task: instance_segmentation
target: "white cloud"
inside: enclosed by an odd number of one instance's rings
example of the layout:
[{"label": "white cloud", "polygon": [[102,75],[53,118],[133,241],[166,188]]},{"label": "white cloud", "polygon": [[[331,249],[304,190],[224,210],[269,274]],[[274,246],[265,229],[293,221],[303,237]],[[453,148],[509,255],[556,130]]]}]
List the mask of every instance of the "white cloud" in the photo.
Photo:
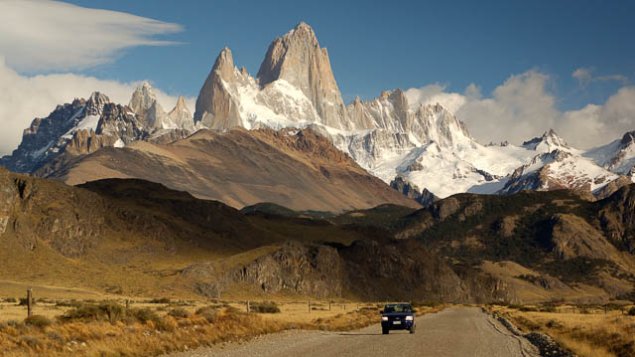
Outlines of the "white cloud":
[{"label": "white cloud", "polygon": [[572,73],[572,77],[577,80],[580,86],[585,87],[590,83],[593,77],[592,78],[591,70],[587,68],[578,68]]},{"label": "white cloud", "polygon": [[572,77],[576,79],[581,87],[585,87],[594,82],[602,82],[613,81],[622,83],[624,85],[628,83],[628,79],[626,76],[618,74],[598,76],[593,76],[593,68],[586,68],[582,67],[577,69],[572,73]]},{"label": "white cloud", "polygon": [[156,35],[168,34],[181,31],[182,27],[178,24],[168,23],[120,12],[86,8],[55,1],[31,0],[2,0],[0,4],[0,54],[4,55],[7,63],[11,68],[29,72],[78,69],[87,68],[112,61],[122,50],[136,46],[156,46],[174,44],[172,42],[155,39]]},{"label": "white cloud", "polygon": [[589,147],[601,145],[622,137],[625,132],[635,130],[635,86],[629,86],[627,87],[622,87],[617,93],[613,95],[602,105],[588,105],[580,110],[565,112],[560,122],[559,130],[571,137],[572,144],[582,147]]},{"label": "white cloud", "polygon": [[[111,100],[118,103],[127,104],[134,90],[141,82],[134,82],[126,83],[73,74],[59,74],[28,76],[21,75],[6,65],[0,56],[0,128],[0,155],[9,154],[21,141],[23,129],[29,126],[34,117],[46,117],[59,104],[70,102],[75,98],[87,98],[93,91],[99,91],[109,96]],[[155,89],[158,100],[167,112],[175,105],[177,97],[172,96]],[[191,110],[194,106],[194,98],[189,98],[186,103]]]},{"label": "white cloud", "polygon": [[[512,76],[496,88],[489,97],[483,97],[479,88],[472,84],[466,89],[464,94],[445,92],[445,87],[437,85],[407,90],[408,99],[413,101],[412,105],[419,103],[428,103],[435,100],[444,105],[444,99],[450,104],[446,107],[465,123],[472,136],[482,143],[508,141],[519,144],[552,128],[571,144],[579,148],[587,148],[604,144],[621,137],[624,133],[635,129],[635,87],[629,86],[623,87],[602,105],[588,105],[582,109],[562,112],[556,108],[556,97],[548,90],[550,78],[545,74],[532,70],[519,75]],[[582,81],[603,80],[591,76],[591,72],[580,69],[574,77]]]},{"label": "white cloud", "polygon": [[466,100],[464,96],[456,93],[449,93],[445,92],[446,86],[438,84],[433,84],[418,88],[413,88],[409,89],[404,92],[410,106],[414,109],[422,104],[426,105],[439,103],[451,112],[455,112],[459,108],[465,104]]}]

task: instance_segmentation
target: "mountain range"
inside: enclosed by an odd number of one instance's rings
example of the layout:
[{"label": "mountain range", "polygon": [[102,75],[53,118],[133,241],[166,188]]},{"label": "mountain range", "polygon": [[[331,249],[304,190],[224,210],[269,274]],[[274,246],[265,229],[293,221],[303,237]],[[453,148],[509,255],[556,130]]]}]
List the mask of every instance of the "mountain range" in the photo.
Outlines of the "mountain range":
[{"label": "mountain range", "polygon": [[2,241],[0,279],[44,286],[73,287],[128,296],[157,296],[203,298],[233,298],[279,296],[338,298],[372,301],[397,300],[464,302],[546,302],[559,299],[584,303],[597,303],[617,299],[635,299],[635,185],[625,186],[604,200],[590,202],[569,191],[537,192],[528,191],[508,196],[464,194],[442,199],[423,209],[386,205],[341,214],[293,211],[273,204],[259,204],[238,210],[216,201],[200,200],[185,192],[170,190],[163,185],[136,179],[105,179],[71,187],[58,181],[11,173],[0,168],[0,237]]},{"label": "mountain range", "polygon": [[[518,145],[506,143],[482,145],[471,137],[465,125],[440,104],[410,103],[401,89],[382,92],[376,99],[363,101],[358,98],[345,106],[332,70],[327,50],[321,47],[312,28],[301,22],[295,28],[272,42],[255,77],[235,65],[230,48],[222,49],[200,91],[193,116],[182,97],[170,112],[166,112],[158,102],[151,86],[147,82],[135,90],[128,105],[113,103],[102,93],[93,93],[87,100],[81,99],[59,106],[46,118],[36,118],[24,132],[22,142],[13,153],[0,159],[0,165],[13,171],[60,179],[72,184],[112,177],[134,177],[162,183],[171,188],[188,191],[200,198],[219,199],[238,208],[265,200],[297,209],[340,210],[369,207],[381,203],[405,204],[403,199],[387,193],[370,174],[423,205],[458,193],[511,194],[526,190],[572,189],[591,200],[606,197],[624,185],[635,181],[635,132],[625,133],[623,137],[604,146],[585,151],[571,147],[552,130]],[[283,156],[308,165],[294,167],[285,163],[286,170],[275,164],[285,162]],[[291,179],[296,171],[309,180],[305,186]],[[336,191],[340,179],[347,176],[349,185]],[[305,192],[304,202],[294,202],[299,192]],[[299,148],[308,141],[320,148]],[[321,175],[328,183],[315,181]],[[346,156],[332,154],[338,150]]]}]

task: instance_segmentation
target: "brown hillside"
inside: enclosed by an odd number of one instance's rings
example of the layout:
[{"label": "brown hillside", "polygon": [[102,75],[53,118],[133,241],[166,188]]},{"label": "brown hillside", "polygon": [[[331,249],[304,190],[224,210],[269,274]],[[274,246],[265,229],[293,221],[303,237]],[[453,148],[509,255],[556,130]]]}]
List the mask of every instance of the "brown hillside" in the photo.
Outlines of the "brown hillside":
[{"label": "brown hillside", "polygon": [[198,198],[218,200],[237,208],[264,202],[271,202],[296,210],[340,211],[369,208],[385,203],[389,203],[412,207],[420,207],[415,201],[406,198],[363,170],[349,157],[335,148],[328,140],[310,130],[293,131],[287,130],[275,131],[267,129],[251,131],[238,129],[225,133],[202,130],[185,139],[163,145],[139,141],[123,149],[105,148],[87,156],[83,156],[62,164],[58,162],[44,169],[48,177],[60,179],[69,184],[75,185],[106,178],[137,178],[160,183],[173,189],[189,192]]},{"label": "brown hillside", "polygon": [[[381,230],[339,226],[326,221],[273,215],[246,215],[219,202],[199,200],[187,193],[170,190],[159,184],[133,179],[111,179],[92,182],[78,187],[68,186],[60,182],[19,175],[0,170],[0,241],[4,244],[0,254],[0,280],[31,285],[79,288],[117,294],[149,296],[242,296],[268,293],[360,297],[355,285],[361,281],[379,282],[372,271],[358,270],[354,262],[368,256],[347,259],[348,246],[354,241],[373,239],[383,240],[387,233]],[[415,253],[403,266],[418,271],[420,275],[402,278],[414,285],[423,277],[436,276],[437,264],[419,263]],[[421,291],[421,298],[435,292]],[[390,271],[400,271],[399,266],[393,266]],[[373,296],[372,292],[364,292],[363,296]],[[363,280],[351,278],[367,275]],[[447,267],[444,273],[453,275]]]},{"label": "brown hillside", "polygon": [[394,223],[396,238],[419,240],[431,251],[452,261],[457,272],[484,272],[500,281],[499,287],[508,291],[508,297],[521,301],[532,301],[562,298],[585,301],[603,301],[614,299],[635,297],[635,257],[633,253],[635,218],[635,184],[623,188],[603,201],[589,202],[570,191],[536,192],[523,192],[509,196],[481,196],[469,194],[459,194],[435,203],[429,207],[413,213]]}]

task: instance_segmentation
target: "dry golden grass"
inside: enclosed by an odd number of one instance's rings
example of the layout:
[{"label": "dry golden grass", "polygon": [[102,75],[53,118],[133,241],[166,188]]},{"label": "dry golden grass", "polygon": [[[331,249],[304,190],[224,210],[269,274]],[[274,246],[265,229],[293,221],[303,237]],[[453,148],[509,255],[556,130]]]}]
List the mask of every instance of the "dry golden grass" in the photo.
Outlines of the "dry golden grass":
[{"label": "dry golden grass", "polygon": [[613,356],[625,357],[630,356],[635,356],[635,316],[629,316],[625,313],[626,309],[611,310],[600,307],[584,307],[563,306],[555,308],[553,312],[529,311],[520,310],[534,310],[525,308],[494,307],[492,310],[508,317],[518,326],[525,331],[539,331],[547,334],[563,346],[582,356],[596,357]]},{"label": "dry golden grass", "polygon": [[[27,315],[27,306],[20,306],[16,303],[8,303],[0,303],[0,323],[13,320],[16,321],[22,321]],[[68,309],[64,307],[59,307],[52,303],[37,303],[35,307],[35,313],[38,315],[44,316],[52,319],[64,313]]]},{"label": "dry golden grass", "polygon": [[[13,310],[12,318],[0,323],[0,357],[33,356],[150,356],[185,350],[221,342],[247,339],[260,335],[290,329],[314,329],[341,331],[361,328],[378,322],[380,306],[376,304],[348,303],[332,303],[329,311],[327,301],[313,302],[311,312],[307,302],[293,302],[287,301],[277,304],[282,312],[273,314],[246,313],[246,305],[241,302],[227,303],[221,301],[208,306],[203,302],[187,302],[151,303],[147,300],[132,303],[127,313],[119,319],[111,323],[103,319],[91,320],[77,318],[63,320],[58,317],[69,311],[70,307],[56,307],[52,304],[41,304],[36,306],[35,314],[47,316],[55,322],[51,325],[44,327],[29,326],[22,322],[26,314],[26,308],[14,306],[3,311]],[[148,307],[159,316],[144,322],[133,318],[133,311]],[[419,315],[440,310],[440,307],[418,307]],[[178,309],[178,314],[170,313]]]},{"label": "dry golden grass", "polygon": [[197,315],[187,318],[179,319],[169,316],[164,316],[158,321],[126,323],[120,321],[113,324],[102,321],[57,323],[43,329],[22,325],[15,326],[5,325],[0,330],[1,356],[62,356],[66,355],[83,356],[145,356],[156,355],[222,341],[240,339],[281,330],[285,328],[283,324],[263,320],[258,315],[221,310],[212,321]]}]

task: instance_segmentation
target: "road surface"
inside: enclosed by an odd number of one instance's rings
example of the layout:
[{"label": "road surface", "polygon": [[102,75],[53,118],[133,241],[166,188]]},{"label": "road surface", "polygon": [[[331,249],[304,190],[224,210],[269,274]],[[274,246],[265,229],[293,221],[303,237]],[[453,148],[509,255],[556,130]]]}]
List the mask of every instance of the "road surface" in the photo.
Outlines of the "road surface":
[{"label": "road surface", "polygon": [[174,354],[169,357],[228,357],[259,356],[275,357],[361,356],[433,356],[438,357],[461,356],[505,357],[528,356],[539,356],[537,349],[526,340],[512,334],[503,326],[477,308],[467,307],[454,307],[438,313],[425,315],[417,318],[417,332],[412,335],[405,331],[393,331],[388,335],[382,335],[379,324],[351,332],[291,331],[269,335],[241,344],[233,343],[181,353]]}]

